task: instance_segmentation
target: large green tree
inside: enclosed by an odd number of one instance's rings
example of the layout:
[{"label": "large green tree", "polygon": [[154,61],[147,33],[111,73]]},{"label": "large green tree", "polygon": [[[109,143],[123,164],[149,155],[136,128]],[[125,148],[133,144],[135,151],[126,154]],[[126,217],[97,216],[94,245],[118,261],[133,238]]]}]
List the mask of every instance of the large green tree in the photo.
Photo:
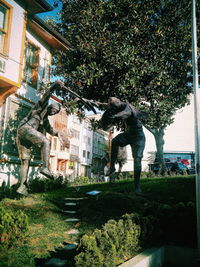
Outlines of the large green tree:
[{"label": "large green tree", "polygon": [[190,1],[184,0],[109,0],[105,1],[99,0],[62,0],[63,6],[61,17],[61,23],[58,23],[57,28],[68,40],[73,47],[66,52],[59,52],[54,62],[56,66],[55,73],[64,77],[67,85],[84,97],[105,102],[109,96],[116,96],[122,100],[126,100],[148,112],[149,118],[144,126],[155,136],[157,151],[157,159],[161,165],[164,173],[165,166],[163,157],[164,135],[166,127],[172,123],[175,111],[188,103],[188,96],[191,92],[191,87],[188,85],[191,71],[191,12]]}]

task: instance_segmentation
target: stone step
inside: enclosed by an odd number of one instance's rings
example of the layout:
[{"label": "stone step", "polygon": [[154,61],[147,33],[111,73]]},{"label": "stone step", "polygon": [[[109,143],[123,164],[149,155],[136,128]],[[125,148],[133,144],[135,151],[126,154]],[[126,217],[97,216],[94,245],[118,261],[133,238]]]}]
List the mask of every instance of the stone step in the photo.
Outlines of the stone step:
[{"label": "stone step", "polygon": [[76,211],[74,211],[66,210],[62,212],[65,212],[63,213],[74,214],[78,212]]},{"label": "stone step", "polygon": [[78,229],[72,229],[68,231],[67,230],[67,234],[71,235],[78,234],[80,233]]},{"label": "stone step", "polygon": [[65,260],[58,258],[52,258],[48,260],[45,264],[45,266],[66,266],[67,260]]},{"label": "stone step", "polygon": [[73,202],[67,202],[69,203],[65,203],[65,205],[70,206],[76,206],[78,204]]},{"label": "stone step", "polygon": [[76,218],[69,218],[64,220],[67,222],[77,222],[81,220],[77,218]]},{"label": "stone step", "polygon": [[76,201],[88,199],[87,197],[82,197],[80,198],[64,198],[64,200],[67,200]]},{"label": "stone step", "polygon": [[[68,244],[64,246],[63,249],[69,251],[69,250],[73,250],[77,248],[77,244]],[[76,230],[76,229],[75,228],[75,230]]]}]

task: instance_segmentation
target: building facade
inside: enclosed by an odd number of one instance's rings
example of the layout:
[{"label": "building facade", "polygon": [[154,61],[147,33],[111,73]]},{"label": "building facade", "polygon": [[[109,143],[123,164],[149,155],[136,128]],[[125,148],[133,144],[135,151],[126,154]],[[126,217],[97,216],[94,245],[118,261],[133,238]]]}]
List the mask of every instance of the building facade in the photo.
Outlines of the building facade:
[{"label": "building facade", "polygon": [[93,155],[93,132],[91,128],[90,122],[87,118],[82,122],[81,127],[81,137],[80,156],[80,175],[82,176],[86,176],[91,177],[91,167]]},{"label": "building facade", "polygon": [[[49,82],[51,61],[51,50],[57,48],[65,50],[69,48],[68,42],[60,35],[52,29],[34,14],[53,10],[46,1],[42,0],[33,1],[25,0],[21,1],[7,0],[0,0],[0,37],[0,93],[0,185],[4,180],[9,186],[19,181],[19,167],[20,165],[16,143],[16,131],[20,120],[27,114],[30,109],[39,99],[39,94],[37,90],[42,85]],[[37,176],[37,170],[40,163],[40,157],[38,152],[34,149],[33,157],[30,163],[29,177]]]}]

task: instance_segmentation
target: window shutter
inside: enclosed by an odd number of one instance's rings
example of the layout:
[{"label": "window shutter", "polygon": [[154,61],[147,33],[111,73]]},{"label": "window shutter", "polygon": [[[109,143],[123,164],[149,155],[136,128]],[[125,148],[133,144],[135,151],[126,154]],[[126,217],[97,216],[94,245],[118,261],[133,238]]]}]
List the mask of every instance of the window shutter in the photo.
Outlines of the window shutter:
[{"label": "window shutter", "polygon": [[32,83],[33,87],[36,87],[37,86],[38,76],[39,59],[39,49],[36,49],[34,52],[34,57],[35,59],[34,64],[34,68],[32,70]]}]

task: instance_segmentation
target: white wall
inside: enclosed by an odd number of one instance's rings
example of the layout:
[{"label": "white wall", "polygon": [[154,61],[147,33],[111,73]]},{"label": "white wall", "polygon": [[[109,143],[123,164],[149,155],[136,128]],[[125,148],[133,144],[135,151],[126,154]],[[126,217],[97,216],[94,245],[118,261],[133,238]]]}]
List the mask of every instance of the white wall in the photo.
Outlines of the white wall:
[{"label": "white wall", "polygon": [[19,6],[15,1],[11,0],[6,0],[6,1],[9,5],[13,7],[12,20],[11,25],[10,42],[9,51],[9,55],[8,59],[6,59],[0,56],[0,59],[6,62],[5,72],[3,73],[0,72],[0,75],[16,83],[18,83],[19,71],[20,62],[20,58],[22,43],[22,37],[24,21],[24,9]]},{"label": "white wall", "polygon": [[[9,68],[6,67],[6,73],[3,74],[7,77],[6,78],[14,80],[16,82],[18,82],[18,71],[19,61],[21,50],[21,41],[24,21],[22,17],[24,10],[19,7],[15,2],[10,0],[11,1],[7,1],[9,4],[14,6],[13,11],[13,19],[11,37],[11,41],[10,52],[8,61],[10,65],[11,64]],[[12,95],[7,98],[5,106],[6,109],[10,108],[14,110],[14,105],[12,106],[13,101],[19,104],[23,104],[27,106],[32,106],[32,102],[37,102],[39,98],[39,95],[36,89],[32,87],[25,83],[22,83],[20,88],[18,90],[16,96]],[[34,33],[26,30],[26,35],[28,39],[32,41],[35,45],[40,47],[39,62],[39,67],[38,86],[42,81],[43,68],[49,64],[51,60],[50,47]],[[0,165],[0,185],[4,180],[10,185],[15,184],[19,179],[19,164],[13,164],[18,160],[14,154],[10,155],[8,152],[8,158],[13,162]],[[38,167],[29,167],[29,173],[31,178],[38,176]],[[6,119],[9,119],[10,113],[12,112],[7,112]],[[1,114],[2,108],[0,108],[0,116]],[[23,97],[22,100],[18,95]]]},{"label": "white wall", "polygon": [[[50,64],[51,60],[50,47],[44,43],[44,41],[37,37],[34,33],[27,30],[26,33],[26,37],[31,41],[37,46],[40,48],[39,56],[39,60],[38,79],[38,87],[39,87],[42,81],[44,68],[48,68],[48,67]],[[28,100],[30,100],[34,102],[37,102],[39,98],[37,90],[34,88],[23,82],[21,86],[16,93],[22,96]],[[48,79],[47,79],[43,81],[46,83],[48,82]]]}]

